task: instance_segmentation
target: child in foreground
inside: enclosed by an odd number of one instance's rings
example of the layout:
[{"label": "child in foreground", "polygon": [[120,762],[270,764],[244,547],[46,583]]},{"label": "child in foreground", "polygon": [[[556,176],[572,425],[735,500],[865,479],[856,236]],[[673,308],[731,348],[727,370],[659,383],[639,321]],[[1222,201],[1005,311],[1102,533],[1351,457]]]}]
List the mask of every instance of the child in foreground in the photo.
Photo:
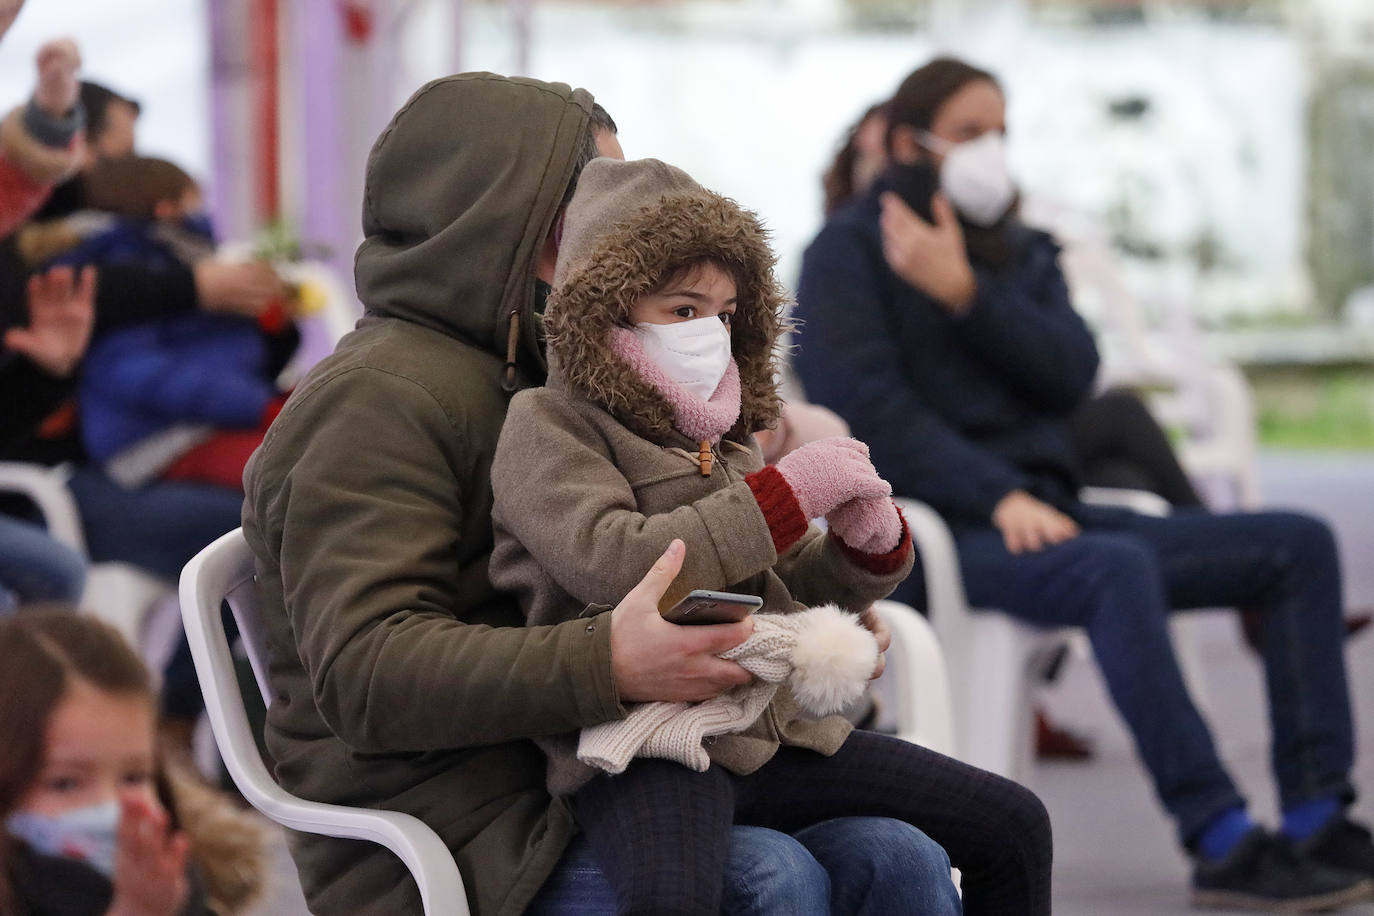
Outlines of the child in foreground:
[{"label": "child in foreground", "polygon": [[[598,159],[587,166],[563,220],[554,289],[545,311],[549,381],[514,397],[494,460],[492,582],[517,594],[531,626],[560,622],[620,600],[673,539],[686,543],[685,562],[664,606],[698,588],[748,593],[764,599],[749,640],[724,654],[757,675],[754,682],[698,704],[652,703],[630,708],[624,720],[544,739],[550,793],[570,799],[598,862],[618,895],[620,913],[716,912],[720,905],[725,857],[731,825],[758,825],[790,833],[825,820],[853,816],[892,818],[928,832],[962,870],[965,912],[1048,912],[1050,840],[1044,809],[1033,795],[1012,783],[897,739],[856,730],[839,716],[816,716],[853,697],[877,658],[871,638],[834,606],[857,613],[884,596],[911,570],[910,535],[861,443],[841,438],[811,442],[765,468],[751,432],[772,425],[779,411],[773,351],[782,326],[783,299],[764,232],[755,217],[663,162]],[[943,904],[958,910],[951,884]],[[826,519],[828,535],[809,522]]]},{"label": "child in foreground", "polygon": [[5,737],[0,756],[0,912],[14,916],[163,916],[242,913],[260,892],[263,874],[261,829],[218,794],[183,773],[160,766],[155,751],[155,697],[147,668],[115,629],[93,618],[61,610],[33,609],[0,622],[0,731]]}]

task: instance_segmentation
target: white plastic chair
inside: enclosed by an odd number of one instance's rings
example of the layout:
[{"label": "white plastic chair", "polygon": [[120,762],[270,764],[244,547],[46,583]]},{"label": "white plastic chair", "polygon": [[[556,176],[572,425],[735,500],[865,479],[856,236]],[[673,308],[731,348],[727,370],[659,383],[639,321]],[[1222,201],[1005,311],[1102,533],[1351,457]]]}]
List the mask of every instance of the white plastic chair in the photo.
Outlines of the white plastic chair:
[{"label": "white plastic chair", "polygon": [[[908,499],[898,500],[916,545],[925,579],[929,620],[947,659],[955,722],[955,745],[959,759],[1021,782],[1029,776],[1033,753],[1032,700],[1048,664],[1067,648],[1089,653],[1083,631],[1066,627],[1036,627],[995,609],[972,609],[964,590],[955,544],[945,521],[929,505]],[[1170,623],[1177,656],[1196,701],[1202,692],[1202,667],[1187,617],[1175,614]],[[1147,514],[1167,514],[1168,504],[1152,494],[1133,491],[1086,489],[1079,495],[1087,502],[1122,505]]]},{"label": "white plastic chair", "polygon": [[213,733],[233,782],[253,806],[277,823],[294,830],[328,836],[371,841],[387,847],[405,863],[418,886],[426,915],[466,916],[470,913],[461,876],[450,850],[430,827],[409,814],[312,802],[293,796],[276,784],[265,767],[251,732],[221,618],[221,603],[227,601],[236,621],[263,699],[270,707],[272,699],[267,683],[265,637],[260,617],[261,601],[255,577],[253,557],[240,528],[219,537],[197,555],[183,570],[180,587],[183,620]]},{"label": "white plastic chair", "polygon": [[950,756],[956,756],[954,713],[945,658],[934,629],[926,618],[907,605],[888,600],[876,602],[875,608],[892,633],[892,642],[887,654],[887,666],[883,675],[872,688],[893,710],[898,737]]}]

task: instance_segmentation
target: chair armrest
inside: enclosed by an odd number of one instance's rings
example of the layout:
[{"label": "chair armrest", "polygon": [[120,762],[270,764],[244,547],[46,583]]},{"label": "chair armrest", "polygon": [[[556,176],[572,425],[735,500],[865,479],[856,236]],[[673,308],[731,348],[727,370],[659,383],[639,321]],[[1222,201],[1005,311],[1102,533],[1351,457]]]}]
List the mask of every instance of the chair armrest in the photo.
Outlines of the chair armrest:
[{"label": "chair armrest", "polygon": [[892,644],[887,656],[889,663],[881,680],[894,679],[883,693],[894,700],[899,737],[951,756],[955,754],[955,747],[952,700],[944,655],[934,630],[927,620],[911,608],[895,601],[883,600],[875,603],[875,609],[892,633]]},{"label": "chair armrest", "polygon": [[930,622],[946,647],[962,637],[970,609],[962,582],[957,553],[949,528],[939,514],[928,505],[912,499],[897,497],[896,501],[910,529],[926,584],[927,609]]},{"label": "chair armrest", "polygon": [[1171,514],[1172,508],[1169,502],[1156,494],[1141,490],[1098,487],[1083,487],[1079,493],[1079,500],[1086,504],[1102,506],[1126,508],[1143,515],[1163,517]]},{"label": "chair armrest", "polygon": [[38,509],[49,532],[53,538],[85,555],[86,549],[83,531],[77,506],[66,485],[66,479],[62,470],[29,463],[15,462],[0,462],[0,490],[22,494],[32,501]]}]

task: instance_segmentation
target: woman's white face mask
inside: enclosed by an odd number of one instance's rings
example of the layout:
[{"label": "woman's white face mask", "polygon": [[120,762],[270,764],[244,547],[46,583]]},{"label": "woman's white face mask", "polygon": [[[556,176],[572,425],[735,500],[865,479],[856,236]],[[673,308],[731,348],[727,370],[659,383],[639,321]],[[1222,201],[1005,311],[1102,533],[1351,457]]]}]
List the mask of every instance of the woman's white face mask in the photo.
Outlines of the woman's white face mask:
[{"label": "woman's white face mask", "polygon": [[671,380],[689,392],[705,401],[710,399],[727,371],[732,356],[730,332],[717,315],[665,324],[639,323],[634,326],[646,356]]},{"label": "woman's white face mask", "polygon": [[991,130],[972,140],[955,144],[928,132],[922,132],[920,143],[929,149],[944,156],[940,171],[941,188],[955,208],[969,221],[980,226],[991,226],[1004,216],[1015,199],[1016,189],[1009,172],[1004,137],[999,131]]}]

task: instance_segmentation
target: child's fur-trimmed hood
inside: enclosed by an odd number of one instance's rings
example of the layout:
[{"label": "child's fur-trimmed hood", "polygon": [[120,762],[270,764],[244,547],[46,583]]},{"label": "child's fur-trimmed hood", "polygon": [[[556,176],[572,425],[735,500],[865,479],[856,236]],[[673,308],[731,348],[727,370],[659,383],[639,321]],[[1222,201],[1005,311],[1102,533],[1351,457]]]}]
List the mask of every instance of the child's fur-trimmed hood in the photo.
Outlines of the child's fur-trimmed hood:
[{"label": "child's fur-trimmed hood", "polygon": [[596,159],[585,168],[565,217],[554,287],[544,315],[551,385],[562,385],[594,401],[639,435],[662,443],[679,437],[670,402],[611,350],[610,333],[614,327],[628,327],[631,304],[688,264],[708,258],[727,268],[737,283],[737,309],[732,322],[732,349],[741,379],[740,418],[727,435],[736,441],[775,422],[781,409],[775,376],[774,351],[784,326],[785,294],[772,273],[776,260],[759,219],[732,200],[702,188],[681,170],[652,159],[629,161]]}]

